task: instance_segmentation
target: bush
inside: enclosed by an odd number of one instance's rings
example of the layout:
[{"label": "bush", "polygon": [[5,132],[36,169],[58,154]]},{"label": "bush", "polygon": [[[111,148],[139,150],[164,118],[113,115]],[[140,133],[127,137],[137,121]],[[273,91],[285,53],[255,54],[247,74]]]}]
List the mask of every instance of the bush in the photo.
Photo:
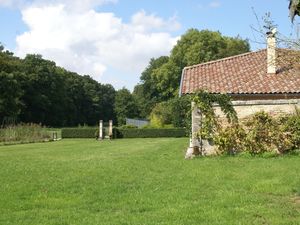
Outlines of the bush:
[{"label": "bush", "polygon": [[62,132],[62,138],[95,138],[95,135],[97,135],[97,128],[63,128],[61,132]]},{"label": "bush", "polygon": [[113,133],[114,138],[150,138],[169,137],[186,137],[187,135],[186,131],[184,128],[164,129],[153,129],[149,128],[145,129],[130,129],[114,128]]},{"label": "bush", "polygon": [[286,118],[276,119],[264,112],[259,112],[242,124],[237,124],[221,129],[214,138],[215,143],[218,147],[218,150],[222,153],[227,153],[231,154],[246,151],[252,154],[263,154],[267,152],[274,153],[285,153],[298,147],[299,147],[300,121],[299,117],[295,116],[287,116]]},{"label": "bush", "polygon": [[244,142],[246,135],[246,133],[244,129],[238,124],[234,124],[233,126],[227,127],[219,132],[219,134],[215,136],[214,141],[214,142],[218,147],[219,152],[222,153],[227,153],[231,155],[242,152],[245,149]]},{"label": "bush", "polygon": [[44,128],[40,125],[36,124],[20,124],[18,125],[14,125],[8,126],[2,129],[0,129],[0,142],[7,143],[23,143],[38,142],[48,140],[51,138],[49,132]]},{"label": "bush", "polygon": [[150,123],[152,127],[159,128],[166,128],[166,125],[172,125],[172,127],[185,127],[190,124],[191,120],[190,115],[192,114],[190,113],[191,107],[191,101],[190,96],[186,95],[181,97],[176,97],[164,102],[157,103],[152,109],[152,110],[150,114]]},{"label": "bush", "polygon": [[283,119],[285,125],[284,126],[284,131],[289,133],[291,136],[291,140],[293,147],[293,149],[300,149],[300,111],[298,110],[296,110],[297,113],[293,115],[287,117]]},{"label": "bush", "polygon": [[250,153],[256,153],[273,152],[284,153],[292,149],[291,135],[287,132],[284,131],[285,124],[281,122],[281,120],[275,118],[264,112],[260,112],[256,114],[245,124],[247,128],[248,132],[246,138],[245,146]]},{"label": "bush", "polygon": [[134,129],[139,128],[135,125],[127,124],[128,125],[123,125],[119,128],[124,129]]}]

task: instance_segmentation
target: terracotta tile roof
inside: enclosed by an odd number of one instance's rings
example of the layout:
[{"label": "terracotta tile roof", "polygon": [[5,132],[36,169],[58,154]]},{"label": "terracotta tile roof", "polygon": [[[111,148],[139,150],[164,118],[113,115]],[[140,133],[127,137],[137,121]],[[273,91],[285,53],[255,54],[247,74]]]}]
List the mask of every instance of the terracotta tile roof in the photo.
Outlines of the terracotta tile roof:
[{"label": "terracotta tile roof", "polygon": [[289,54],[291,53],[295,53],[299,54],[299,52],[285,49],[277,49],[276,64],[277,74],[267,74],[267,51],[265,49],[254,52],[247,53],[210,62],[184,68],[181,80],[180,94],[186,94],[193,93],[200,89],[203,89],[213,93],[242,94],[266,94],[289,93],[300,93],[300,67],[299,60],[295,60],[295,54]]}]

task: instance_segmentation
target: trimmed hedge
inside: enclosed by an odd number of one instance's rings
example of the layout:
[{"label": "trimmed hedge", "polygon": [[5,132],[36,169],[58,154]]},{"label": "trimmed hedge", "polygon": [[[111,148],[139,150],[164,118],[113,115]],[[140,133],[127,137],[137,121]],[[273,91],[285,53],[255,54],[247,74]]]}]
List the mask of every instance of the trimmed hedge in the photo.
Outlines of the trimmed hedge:
[{"label": "trimmed hedge", "polygon": [[173,128],[163,129],[165,128],[157,129],[128,129],[114,128],[113,133],[114,138],[150,138],[169,137],[186,137],[187,135],[186,129],[182,128]]},{"label": "trimmed hedge", "polygon": [[[147,129],[129,128],[131,129],[117,128],[113,128],[113,138],[149,138],[170,137],[186,137],[187,135],[186,130],[183,128],[175,128]],[[61,132],[62,139],[63,138],[96,138],[96,133],[97,135],[98,129],[96,128],[63,128]]]},{"label": "trimmed hedge", "polygon": [[63,138],[95,138],[95,133],[96,135],[97,128],[63,128],[61,132],[62,139]]}]

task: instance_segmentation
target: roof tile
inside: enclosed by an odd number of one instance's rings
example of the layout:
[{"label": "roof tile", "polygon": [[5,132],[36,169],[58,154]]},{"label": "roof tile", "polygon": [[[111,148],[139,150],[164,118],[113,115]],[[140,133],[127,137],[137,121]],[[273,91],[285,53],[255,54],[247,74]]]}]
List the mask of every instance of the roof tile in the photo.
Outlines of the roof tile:
[{"label": "roof tile", "polygon": [[277,49],[277,74],[267,74],[267,54],[265,49],[256,52],[252,52],[205,63],[184,68],[182,79],[181,94],[187,94],[196,92],[198,90],[203,89],[213,93],[244,94],[299,93],[300,93],[300,64],[294,60],[295,56],[289,53],[295,53],[296,51],[281,49]]}]

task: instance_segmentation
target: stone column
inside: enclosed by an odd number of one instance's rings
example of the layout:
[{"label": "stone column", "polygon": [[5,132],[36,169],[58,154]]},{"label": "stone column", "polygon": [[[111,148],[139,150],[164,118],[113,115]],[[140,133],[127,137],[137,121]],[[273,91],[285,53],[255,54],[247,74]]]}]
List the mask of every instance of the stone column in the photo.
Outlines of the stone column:
[{"label": "stone column", "polygon": [[113,135],[113,121],[111,120],[109,120],[109,138],[112,139]]},{"label": "stone column", "polygon": [[199,109],[196,107],[194,102],[192,102],[192,131],[191,138],[192,146],[190,147],[199,147],[200,145],[198,139],[197,134],[198,130],[199,132],[200,126],[201,117]]},{"label": "stone column", "polygon": [[103,140],[103,120],[100,120],[99,123],[99,140]]},{"label": "stone column", "polygon": [[200,116],[199,109],[196,107],[194,102],[193,101],[191,105],[192,109],[192,112],[191,110],[192,116],[191,114],[192,119],[191,123],[191,132],[189,146],[186,153],[185,158],[192,158],[196,155],[199,154],[199,147],[200,145],[197,136],[197,132],[199,131],[200,119],[201,119]]}]

